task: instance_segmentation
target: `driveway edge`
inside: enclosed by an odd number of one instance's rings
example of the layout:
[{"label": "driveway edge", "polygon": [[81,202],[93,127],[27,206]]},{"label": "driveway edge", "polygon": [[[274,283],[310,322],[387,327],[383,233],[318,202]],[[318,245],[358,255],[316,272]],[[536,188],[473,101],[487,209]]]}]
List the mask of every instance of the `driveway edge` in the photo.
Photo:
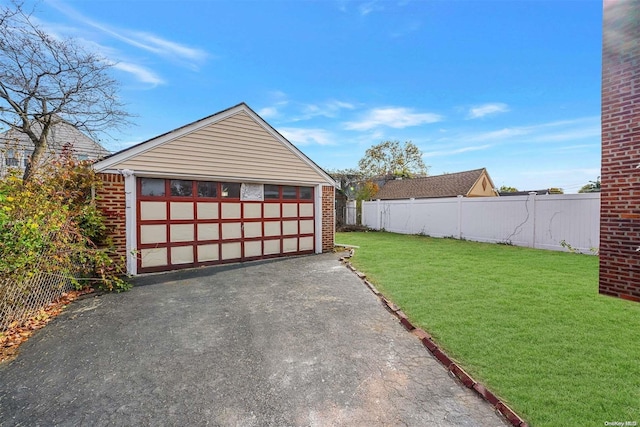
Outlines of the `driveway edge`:
[{"label": "driveway edge", "polygon": [[388,310],[397,317],[406,330],[416,336],[423,344],[427,349],[443,366],[448,369],[449,373],[466,387],[473,390],[478,395],[487,402],[510,423],[515,427],[529,427],[528,423],[519,416],[493,393],[482,384],[478,382],[474,379],[466,372],[438,346],[429,333],[420,328],[416,328],[410,321],[404,312],[396,305],[381,294],[372,283],[366,279],[366,274],[357,270],[350,261],[356,250],[352,248],[348,250],[348,254],[339,258],[344,265],[361,279],[366,286],[377,296]]}]

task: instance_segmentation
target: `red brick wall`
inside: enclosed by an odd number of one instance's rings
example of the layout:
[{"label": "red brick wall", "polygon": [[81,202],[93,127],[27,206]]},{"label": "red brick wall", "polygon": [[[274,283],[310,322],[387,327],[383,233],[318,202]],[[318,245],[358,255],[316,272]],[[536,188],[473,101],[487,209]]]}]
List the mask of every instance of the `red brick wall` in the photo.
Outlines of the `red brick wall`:
[{"label": "red brick wall", "polygon": [[334,207],[335,199],[335,188],[331,186],[323,186],[322,189],[322,251],[327,252],[332,251],[334,247],[335,227],[335,217],[334,219],[335,211]]},{"label": "red brick wall", "polygon": [[[124,176],[118,174],[98,174],[102,180],[103,185],[102,189],[98,190],[96,196],[96,205],[106,217],[106,224],[109,236],[114,244],[118,258],[122,256],[126,257],[126,228],[125,215],[126,209]],[[126,263],[121,266],[126,268]]]},{"label": "red brick wall", "polygon": [[600,256],[600,293],[632,300],[640,301],[640,252],[635,251],[640,247],[640,153],[640,43],[635,42],[640,39],[640,2],[604,0],[603,36],[602,107],[602,148]]}]

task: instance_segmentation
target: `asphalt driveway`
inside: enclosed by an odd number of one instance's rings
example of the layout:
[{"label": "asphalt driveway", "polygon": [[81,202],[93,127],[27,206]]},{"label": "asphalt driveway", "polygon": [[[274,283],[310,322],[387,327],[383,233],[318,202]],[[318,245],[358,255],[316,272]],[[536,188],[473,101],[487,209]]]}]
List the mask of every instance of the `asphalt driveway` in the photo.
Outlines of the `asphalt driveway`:
[{"label": "asphalt driveway", "polygon": [[408,333],[356,276],[341,265],[334,254],[319,255],[138,277],[136,287],[128,293],[88,297],[71,305],[65,312],[23,345],[17,360],[0,365],[0,426],[25,425],[106,425],[353,426],[399,425],[422,426],[506,426],[488,405],[471,391],[456,383],[414,336]]}]

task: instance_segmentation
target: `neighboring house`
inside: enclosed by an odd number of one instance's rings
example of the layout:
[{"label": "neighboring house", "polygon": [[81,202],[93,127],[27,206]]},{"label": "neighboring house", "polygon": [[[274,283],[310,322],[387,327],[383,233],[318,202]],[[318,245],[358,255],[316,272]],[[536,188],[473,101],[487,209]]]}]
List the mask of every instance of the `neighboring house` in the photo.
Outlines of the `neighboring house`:
[{"label": "neighboring house", "polygon": [[463,196],[468,197],[494,197],[498,195],[494,185],[485,168],[468,171],[410,179],[398,179],[387,182],[374,197],[381,200],[434,198]]},{"label": "neighboring house", "polygon": [[[61,121],[50,128],[48,139],[48,149],[44,159],[46,161],[58,155],[65,149],[70,150],[78,160],[95,160],[106,156],[110,153],[99,144],[65,121]],[[26,134],[11,129],[0,134],[0,176],[4,175],[9,167],[24,170],[34,149],[33,143]],[[34,127],[36,134],[40,132],[40,127]]]},{"label": "neighboring house", "polygon": [[640,14],[640,2],[605,0],[603,10],[603,44],[601,120],[602,142],[600,226],[599,267],[599,293],[640,302],[640,108],[640,42],[640,26],[637,21]]},{"label": "neighboring house", "polygon": [[334,199],[335,181],[245,104],[240,104],[184,126],[114,154],[94,164],[105,185],[97,194],[97,205],[106,216],[110,234],[118,253],[126,257],[128,273],[134,274],[276,257],[332,251],[334,244]]}]

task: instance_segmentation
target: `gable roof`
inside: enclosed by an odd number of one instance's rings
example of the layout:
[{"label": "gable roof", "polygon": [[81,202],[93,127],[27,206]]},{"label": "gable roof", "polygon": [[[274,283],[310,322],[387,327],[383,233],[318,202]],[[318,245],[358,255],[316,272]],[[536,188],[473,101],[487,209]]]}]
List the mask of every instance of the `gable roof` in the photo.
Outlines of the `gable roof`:
[{"label": "gable roof", "polygon": [[[85,155],[91,159],[98,159],[106,156],[110,153],[97,142],[87,136],[73,125],[59,117],[59,121],[51,126],[47,139],[49,151],[54,153],[59,154],[65,145],[71,145],[74,154],[79,155]],[[33,150],[34,145],[30,138],[24,133],[14,129],[10,129],[0,134],[0,146],[22,150]],[[39,136],[42,126],[38,123],[34,123],[33,128],[34,132]]]},{"label": "gable roof", "polygon": [[283,170],[283,176],[288,174],[288,180],[324,182],[336,187],[337,183],[327,173],[304,154],[259,116],[245,102],[237,105],[178,128],[118,152],[94,164],[95,169],[100,172],[127,169],[133,169],[139,174],[164,173],[179,176],[212,176],[222,178],[263,181]]},{"label": "gable roof", "polygon": [[470,192],[483,176],[486,176],[492,189],[493,184],[485,168],[460,172],[419,178],[395,180],[390,181],[383,186],[374,198],[383,200],[421,198],[455,197],[459,195],[468,196]]}]

